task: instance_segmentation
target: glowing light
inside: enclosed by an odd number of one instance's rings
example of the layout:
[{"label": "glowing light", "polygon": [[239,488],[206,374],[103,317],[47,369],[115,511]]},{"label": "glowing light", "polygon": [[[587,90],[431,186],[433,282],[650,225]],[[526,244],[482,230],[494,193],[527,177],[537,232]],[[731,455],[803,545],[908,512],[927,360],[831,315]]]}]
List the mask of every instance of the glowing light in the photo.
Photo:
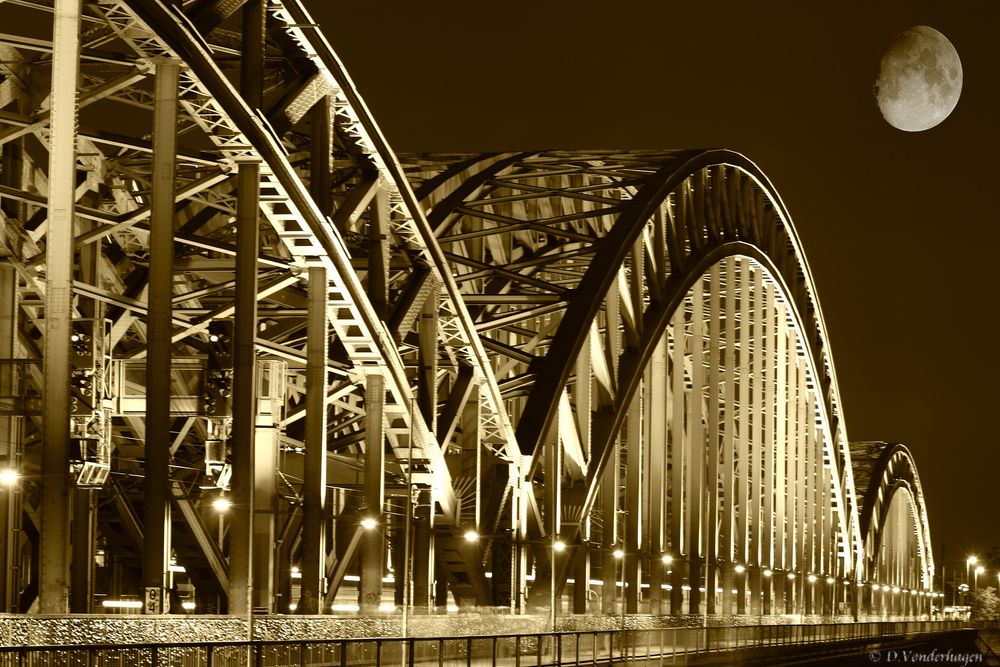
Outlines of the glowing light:
[{"label": "glowing light", "polygon": [[669,554],[663,554],[661,558],[661,560],[663,563],[668,565],[672,563],[673,559],[673,557]]},{"label": "glowing light", "polygon": [[16,484],[19,478],[19,474],[15,469],[9,468],[0,470],[0,485],[11,487]]},{"label": "glowing light", "polygon": [[814,583],[817,579],[816,575],[812,574],[808,575],[808,580],[810,583]]},{"label": "glowing light", "polygon": [[830,576],[826,578],[826,583],[829,584],[833,584],[835,581],[834,577]]},{"label": "glowing light", "polygon": [[967,564],[970,565],[976,565],[978,562],[978,558],[975,556],[969,556],[967,559]]},{"label": "glowing light", "polygon": [[474,530],[467,530],[464,534],[464,538],[466,542],[473,543],[478,541],[479,537],[478,533]]},{"label": "glowing light", "polygon": [[613,552],[613,557],[617,559],[619,559],[623,558],[625,554],[623,550],[619,548],[616,548]]},{"label": "glowing light", "polygon": [[558,540],[553,543],[553,550],[556,552],[562,552],[565,550],[566,546],[564,542],[560,540]]},{"label": "glowing light", "polygon": [[230,499],[224,496],[219,496],[212,501],[212,507],[218,512],[223,513],[228,511],[232,507],[232,503]]},{"label": "glowing light", "polygon": [[143,605],[142,601],[138,600],[120,600],[110,599],[102,601],[102,606],[106,608],[138,609],[142,609]]},{"label": "glowing light", "polygon": [[302,574],[298,566],[291,566],[290,577],[293,579],[302,579]]},{"label": "glowing light", "polygon": [[985,569],[985,567],[980,565],[975,568],[975,573],[976,575],[980,575],[984,573]]},{"label": "glowing light", "polygon": [[790,572],[787,574],[787,578],[790,580],[794,580],[796,576],[795,573]]},{"label": "glowing light", "polygon": [[181,603],[181,607],[187,611],[193,611],[196,607],[196,603],[190,600],[186,600]]},{"label": "glowing light", "polygon": [[900,592],[900,588],[898,586],[895,586],[891,588],[893,593],[898,593]]},{"label": "glowing light", "polygon": [[360,524],[363,529],[368,530],[372,530],[378,525],[378,521],[374,518],[370,517],[366,517],[361,520]]},{"label": "glowing light", "polygon": [[740,564],[737,564],[734,569],[736,573],[740,574],[744,573],[746,569],[744,565]]},{"label": "glowing light", "polygon": [[288,606],[289,611],[293,612],[297,610],[297,602],[290,602]]},{"label": "glowing light", "polygon": [[770,577],[772,576],[772,572],[769,568],[765,568],[761,574],[765,577]]},{"label": "glowing light", "polygon": [[209,337],[210,342],[218,342],[220,337],[216,334],[211,334]]}]

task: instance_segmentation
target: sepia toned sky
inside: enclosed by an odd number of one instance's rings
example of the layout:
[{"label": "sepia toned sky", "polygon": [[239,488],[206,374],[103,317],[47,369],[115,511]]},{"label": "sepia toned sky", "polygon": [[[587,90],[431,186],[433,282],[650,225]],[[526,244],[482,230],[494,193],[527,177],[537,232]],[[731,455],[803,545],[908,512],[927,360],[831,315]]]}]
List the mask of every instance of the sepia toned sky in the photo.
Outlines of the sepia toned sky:
[{"label": "sepia toned sky", "polygon": [[[575,2],[433,3],[382,2],[350,4],[313,0],[309,4],[396,152],[482,151],[557,148],[728,148],[747,154],[770,177],[788,207],[810,264],[829,333],[850,440],[880,439],[907,444],[915,456],[925,492],[936,559],[945,543],[948,569],[1000,542],[999,351],[1000,214],[1000,178],[995,163],[1000,151],[996,25],[1000,24],[1000,3],[911,1],[812,3]],[[883,122],[871,93],[883,49],[902,30],[922,23],[943,32],[958,49],[964,71],[964,89],[956,110],[942,125],[922,133],[904,133]]]}]

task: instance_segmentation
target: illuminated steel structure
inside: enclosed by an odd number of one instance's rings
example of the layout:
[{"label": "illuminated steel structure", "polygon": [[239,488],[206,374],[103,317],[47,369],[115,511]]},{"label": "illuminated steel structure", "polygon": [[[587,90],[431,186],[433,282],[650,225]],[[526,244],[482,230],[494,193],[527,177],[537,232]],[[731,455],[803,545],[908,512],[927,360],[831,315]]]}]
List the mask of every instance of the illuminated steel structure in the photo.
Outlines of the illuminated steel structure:
[{"label": "illuminated steel structure", "polygon": [[624,612],[736,614],[928,614],[934,567],[919,482],[906,449],[866,443],[868,494],[859,499],[827,338],[807,264],[785,209],[765,176],[744,156],[725,151],[543,152],[398,158],[392,153],[341,65],[299,0],[20,0],[1,5],[10,34],[0,35],[0,252],[0,339],[3,391],[0,453],[22,476],[3,496],[4,611],[91,612],[99,595],[142,597],[147,613],[160,613],[177,595],[204,611],[322,613],[347,590],[366,613],[385,604],[495,606],[524,610],[562,603],[576,612],[615,613],[620,588]]}]

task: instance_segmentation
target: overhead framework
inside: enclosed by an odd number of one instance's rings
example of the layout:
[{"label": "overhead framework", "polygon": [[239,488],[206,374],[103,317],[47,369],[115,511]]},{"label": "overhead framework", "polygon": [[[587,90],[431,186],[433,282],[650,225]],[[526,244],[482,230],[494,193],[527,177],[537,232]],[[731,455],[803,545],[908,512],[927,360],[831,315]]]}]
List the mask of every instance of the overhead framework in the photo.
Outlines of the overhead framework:
[{"label": "overhead framework", "polygon": [[322,613],[347,608],[499,606],[519,610],[563,605],[577,613],[625,612],[690,613],[926,614],[933,596],[933,564],[920,485],[908,453],[886,461],[866,476],[879,490],[859,499],[829,346],[808,266],[787,213],[766,177],[746,157],[727,151],[543,152],[395,157],[324,37],[299,1],[25,0],[0,5],[0,14],[18,33],[0,35],[0,255],[1,454],[20,479],[0,493],[5,550],[4,611],[92,612],[105,602],[140,599],[146,611]]}]

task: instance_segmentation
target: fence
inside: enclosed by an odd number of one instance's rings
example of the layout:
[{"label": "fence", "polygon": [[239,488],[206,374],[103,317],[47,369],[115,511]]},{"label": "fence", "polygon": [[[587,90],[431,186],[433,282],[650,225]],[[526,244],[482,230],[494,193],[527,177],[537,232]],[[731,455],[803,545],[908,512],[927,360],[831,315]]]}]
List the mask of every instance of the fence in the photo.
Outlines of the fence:
[{"label": "fence", "polygon": [[909,638],[922,634],[956,630],[964,625],[958,621],[911,621],[806,625],[786,625],[582,631],[517,635],[417,638],[389,638],[163,644],[43,646],[0,647],[0,667],[380,667],[384,665],[454,667],[476,665],[523,667],[533,666],[634,664],[660,665],[686,661],[689,654],[786,645],[804,645],[859,641],[869,638]]}]

